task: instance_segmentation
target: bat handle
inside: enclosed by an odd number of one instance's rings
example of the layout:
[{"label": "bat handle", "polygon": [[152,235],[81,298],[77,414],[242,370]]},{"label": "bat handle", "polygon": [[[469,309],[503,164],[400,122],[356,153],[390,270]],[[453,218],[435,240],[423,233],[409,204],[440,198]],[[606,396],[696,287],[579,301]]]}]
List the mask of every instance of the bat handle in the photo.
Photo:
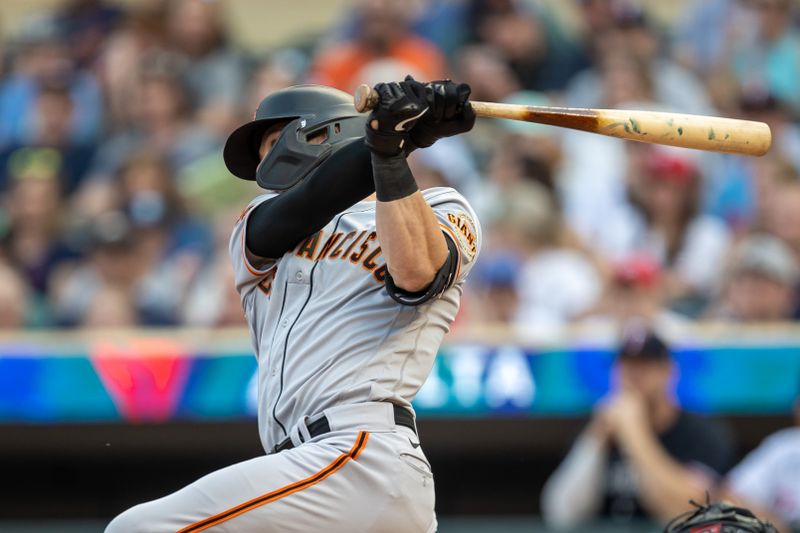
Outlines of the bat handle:
[{"label": "bat handle", "polygon": [[354,105],[357,111],[361,113],[369,111],[377,107],[379,100],[379,94],[371,87],[365,84],[361,84],[356,89],[354,97]]}]

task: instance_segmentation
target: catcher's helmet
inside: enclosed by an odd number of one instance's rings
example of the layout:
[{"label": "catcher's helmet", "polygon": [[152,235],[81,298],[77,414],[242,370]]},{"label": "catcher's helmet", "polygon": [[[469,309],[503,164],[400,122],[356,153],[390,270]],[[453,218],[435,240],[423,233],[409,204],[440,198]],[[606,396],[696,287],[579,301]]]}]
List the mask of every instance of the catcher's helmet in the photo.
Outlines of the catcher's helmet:
[{"label": "catcher's helmet", "polygon": [[664,529],[664,533],[778,533],[777,529],[769,523],[758,519],[749,509],[733,506],[723,502],[707,503],[703,505],[691,501],[697,510],[685,513],[672,520]]},{"label": "catcher's helmet", "polygon": [[[352,96],[340,90],[320,85],[298,85],[277,91],[262,100],[255,114],[254,120],[239,127],[227,139],[223,154],[226,166],[237,177],[248,180],[256,180],[262,188],[281,191],[289,189],[313,171],[336,151],[359,138],[363,138],[366,117],[355,110]],[[264,133],[272,126],[281,122],[289,122],[265,159],[260,161],[259,148]],[[326,139],[320,144],[310,144],[307,140],[319,134],[322,130],[326,130]]]}]

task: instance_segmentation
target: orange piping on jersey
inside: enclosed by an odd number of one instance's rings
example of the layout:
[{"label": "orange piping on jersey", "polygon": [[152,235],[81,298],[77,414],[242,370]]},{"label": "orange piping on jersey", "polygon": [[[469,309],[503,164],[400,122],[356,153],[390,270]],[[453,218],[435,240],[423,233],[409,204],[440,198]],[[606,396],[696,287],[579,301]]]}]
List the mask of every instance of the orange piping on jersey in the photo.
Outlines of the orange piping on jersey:
[{"label": "orange piping on jersey", "polygon": [[[241,240],[242,254],[243,262],[248,272],[252,275],[257,277],[261,277],[265,275],[276,266],[276,263],[263,270],[259,270],[252,266],[249,261],[247,257],[247,253],[245,240],[246,226],[246,222],[243,222],[244,226],[241,232]],[[243,217],[247,214],[247,210],[242,216]]]},{"label": "orange piping on jersey", "polygon": [[458,262],[456,275],[454,279],[454,282],[458,280],[460,275],[460,271],[462,263],[462,252],[460,248],[459,241],[456,237],[452,229],[448,226],[444,224],[440,223],[441,228],[447,231],[455,244],[458,251]]},{"label": "orange piping on jersey", "polygon": [[356,460],[365,447],[370,433],[362,431],[358,435],[355,443],[348,453],[343,453],[326,467],[309,477],[252,499],[237,506],[192,524],[178,531],[178,533],[196,533],[218,525],[249,511],[310,487],[320,482],[342,468],[350,460]]}]

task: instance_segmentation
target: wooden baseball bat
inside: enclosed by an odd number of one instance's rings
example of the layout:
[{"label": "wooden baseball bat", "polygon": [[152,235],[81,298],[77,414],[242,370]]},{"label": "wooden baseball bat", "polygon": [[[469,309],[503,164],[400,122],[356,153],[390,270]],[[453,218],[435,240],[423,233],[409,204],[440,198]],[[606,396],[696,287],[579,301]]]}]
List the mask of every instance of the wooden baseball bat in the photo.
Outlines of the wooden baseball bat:
[{"label": "wooden baseball bat", "polygon": [[[758,156],[765,155],[771,144],[771,132],[767,123],[710,116],[649,111],[552,107],[470,101],[476,116],[526,121],[595,133],[634,141],[719,152]],[[374,108],[380,99],[376,91],[367,85],[359,85],[354,96],[355,107],[360,113]]]}]

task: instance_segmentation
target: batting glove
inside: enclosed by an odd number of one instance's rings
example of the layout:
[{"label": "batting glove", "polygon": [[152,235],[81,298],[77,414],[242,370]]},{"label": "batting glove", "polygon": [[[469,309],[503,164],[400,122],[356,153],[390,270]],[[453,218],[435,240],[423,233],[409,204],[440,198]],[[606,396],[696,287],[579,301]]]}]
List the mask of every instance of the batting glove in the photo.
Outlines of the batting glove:
[{"label": "batting glove", "polygon": [[[468,100],[471,92],[469,85],[463,83],[457,84],[450,80],[437,80],[424,85],[426,97],[430,110],[418,122],[410,133],[410,139],[415,147],[424,148],[433,145],[438,139],[452,136],[470,131],[475,123],[475,114]],[[411,76],[407,76],[405,82],[419,84]]]},{"label": "batting glove", "polygon": [[372,112],[367,123],[365,142],[372,152],[384,156],[390,157],[405,154],[409,140],[409,132],[417,121],[428,112],[428,103],[424,86],[412,80],[410,81],[383,83],[377,84],[374,88],[379,95],[379,104]]}]

